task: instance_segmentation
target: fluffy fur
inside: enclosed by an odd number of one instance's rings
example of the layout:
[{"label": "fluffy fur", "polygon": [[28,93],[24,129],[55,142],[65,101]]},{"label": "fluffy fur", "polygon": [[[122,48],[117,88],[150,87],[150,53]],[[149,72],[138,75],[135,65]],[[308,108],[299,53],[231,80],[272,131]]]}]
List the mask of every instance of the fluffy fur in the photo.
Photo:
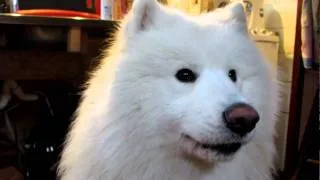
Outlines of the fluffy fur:
[{"label": "fluffy fur", "polygon": [[[273,140],[277,106],[277,89],[271,72],[247,31],[245,17],[242,5],[234,3],[222,9],[198,16],[191,17],[177,10],[165,7],[153,0],[135,0],[132,9],[121,24],[111,48],[106,52],[101,64],[90,79],[66,142],[59,168],[59,174],[62,180],[234,180],[270,180],[275,149]],[[234,138],[224,125],[221,115],[225,107],[237,102],[245,102],[250,104],[259,112],[260,120],[254,131],[242,139]],[[199,141],[215,143],[241,141],[244,145],[232,156],[223,156],[213,152],[206,155],[207,162],[183,156],[180,152],[181,147],[193,148],[189,145],[183,144],[181,134],[187,133]],[[188,68],[197,73],[198,77],[194,83],[182,83],[176,79],[175,74],[180,68]],[[236,69],[238,80],[235,84],[228,76],[228,69]]]}]

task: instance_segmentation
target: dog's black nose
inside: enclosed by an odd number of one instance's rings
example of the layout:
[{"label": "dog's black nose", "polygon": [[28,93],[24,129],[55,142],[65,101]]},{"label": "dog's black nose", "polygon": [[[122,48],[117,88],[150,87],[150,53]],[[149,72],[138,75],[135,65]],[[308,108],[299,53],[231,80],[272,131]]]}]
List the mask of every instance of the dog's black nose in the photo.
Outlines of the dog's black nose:
[{"label": "dog's black nose", "polygon": [[241,136],[243,136],[250,132],[254,129],[256,125],[259,120],[259,115],[255,109],[249,105],[244,103],[238,103],[232,105],[226,109],[223,113],[223,117],[227,127],[233,132]]}]

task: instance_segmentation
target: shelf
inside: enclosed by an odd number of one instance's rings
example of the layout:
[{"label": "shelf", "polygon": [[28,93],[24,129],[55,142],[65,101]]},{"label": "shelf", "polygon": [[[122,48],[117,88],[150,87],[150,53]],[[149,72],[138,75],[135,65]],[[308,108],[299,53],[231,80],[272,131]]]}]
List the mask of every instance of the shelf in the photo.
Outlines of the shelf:
[{"label": "shelf", "polygon": [[85,58],[79,53],[57,52],[28,51],[21,50],[17,51],[0,51],[0,57],[1,61],[0,72],[0,79],[2,80],[7,79],[26,80],[30,79],[37,80],[52,79],[50,80],[67,79],[76,79],[85,76],[86,71],[88,67],[86,67],[89,60]]},{"label": "shelf", "polygon": [[[0,49],[0,80],[10,79],[21,80],[81,80],[87,76],[87,72],[90,68],[92,64],[96,63],[95,58],[100,52],[100,48],[109,43],[105,41],[117,27],[118,22],[114,21],[97,20],[89,19],[64,18],[16,15],[10,14],[0,14],[0,37],[3,36],[3,44]],[[50,27],[61,30],[62,34],[52,41],[43,41],[34,34],[29,35],[33,29],[39,27]],[[30,40],[31,36],[37,40]]]},{"label": "shelf", "polygon": [[96,20],[92,19],[74,18],[65,18],[55,17],[33,16],[28,16],[16,14],[0,14],[0,24],[22,25],[27,25],[48,26],[66,26],[75,27],[73,26],[80,27],[93,27],[100,28],[113,27],[118,25],[118,21],[106,20]]}]

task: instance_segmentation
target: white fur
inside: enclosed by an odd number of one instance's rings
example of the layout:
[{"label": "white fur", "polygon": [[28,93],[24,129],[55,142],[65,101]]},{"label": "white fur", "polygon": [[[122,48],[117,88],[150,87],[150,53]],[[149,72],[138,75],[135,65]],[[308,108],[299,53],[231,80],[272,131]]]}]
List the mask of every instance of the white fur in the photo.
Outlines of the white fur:
[{"label": "white fur", "polygon": [[[268,67],[246,31],[246,23],[243,17],[243,9],[238,5],[231,5],[222,10],[195,17],[190,17],[176,10],[167,8],[152,0],[135,0],[132,9],[122,23],[115,37],[115,43],[105,54],[100,66],[94,73],[85,92],[74,123],[69,133],[59,167],[60,176],[62,180],[245,180],[264,180],[271,179],[275,149],[273,139],[274,133],[275,115],[277,108],[277,92],[275,83]],[[214,142],[224,141],[228,136],[221,118],[222,111],[228,106],[238,101],[247,102],[257,109],[261,119],[248,139],[248,143],[238,151],[233,158],[222,160],[218,157],[212,157],[215,161],[213,166],[208,167],[178,155],[177,151],[182,133],[188,133],[198,140],[204,140]],[[199,76],[195,83],[181,83],[175,77],[175,72],[186,66],[196,72]],[[231,67],[237,70],[238,76],[238,83],[233,83],[228,77],[228,71]]]}]

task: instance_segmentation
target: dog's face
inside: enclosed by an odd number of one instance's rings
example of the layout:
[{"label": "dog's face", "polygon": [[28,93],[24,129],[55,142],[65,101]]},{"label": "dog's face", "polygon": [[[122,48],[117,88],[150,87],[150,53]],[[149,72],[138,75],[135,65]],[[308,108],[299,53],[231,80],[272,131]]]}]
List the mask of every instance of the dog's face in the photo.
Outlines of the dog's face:
[{"label": "dog's face", "polygon": [[113,89],[118,106],[126,107],[128,113],[136,122],[135,132],[143,134],[147,137],[158,136],[162,137],[159,143],[178,146],[183,155],[195,157],[208,162],[231,159],[239,149],[259,134],[264,135],[268,130],[268,119],[264,119],[269,107],[268,99],[271,83],[269,79],[267,70],[258,51],[251,40],[246,30],[246,23],[245,16],[241,4],[232,4],[221,10],[196,17],[188,17],[173,10],[169,10],[153,1],[141,0],[135,3],[120,32],[122,47],[122,59],[119,65]]}]

